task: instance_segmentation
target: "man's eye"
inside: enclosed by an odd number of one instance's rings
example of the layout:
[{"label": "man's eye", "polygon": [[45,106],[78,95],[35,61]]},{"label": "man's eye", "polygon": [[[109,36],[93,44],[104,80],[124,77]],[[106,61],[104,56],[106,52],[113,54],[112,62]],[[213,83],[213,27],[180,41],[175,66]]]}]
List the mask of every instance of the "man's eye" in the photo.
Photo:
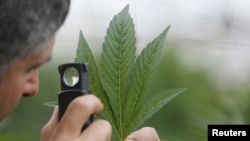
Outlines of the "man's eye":
[{"label": "man's eye", "polygon": [[27,69],[25,72],[28,73],[32,72],[33,70],[37,70],[39,66],[35,66],[37,67],[32,67]]},{"label": "man's eye", "polygon": [[30,68],[26,70],[25,73],[29,73],[33,71],[32,70],[34,69]]}]

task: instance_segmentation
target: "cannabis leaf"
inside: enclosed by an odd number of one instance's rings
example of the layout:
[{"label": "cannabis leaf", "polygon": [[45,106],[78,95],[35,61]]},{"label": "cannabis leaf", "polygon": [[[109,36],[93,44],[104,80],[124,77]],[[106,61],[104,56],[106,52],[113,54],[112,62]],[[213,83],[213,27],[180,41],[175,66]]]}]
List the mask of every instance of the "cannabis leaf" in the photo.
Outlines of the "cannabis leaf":
[{"label": "cannabis leaf", "polygon": [[166,36],[171,26],[169,26],[157,37],[143,49],[140,55],[136,58],[135,51],[136,53],[136,40],[133,20],[129,13],[129,4],[123,10],[113,17],[113,18],[110,22],[102,49],[101,60],[100,66],[97,64],[93,55],[81,31],[80,33],[77,52],[75,60],[77,62],[86,62],[90,64],[90,72],[89,76],[90,82],[90,90],[99,97],[104,105],[104,109],[102,113],[99,114],[95,117],[109,120],[113,128],[114,134],[112,134],[112,140],[122,140],[133,131],[135,130],[161,108],[172,99],[179,94],[187,90],[183,88],[178,89],[166,90],[160,93],[150,92],[150,89],[154,82],[155,77],[156,77]]}]

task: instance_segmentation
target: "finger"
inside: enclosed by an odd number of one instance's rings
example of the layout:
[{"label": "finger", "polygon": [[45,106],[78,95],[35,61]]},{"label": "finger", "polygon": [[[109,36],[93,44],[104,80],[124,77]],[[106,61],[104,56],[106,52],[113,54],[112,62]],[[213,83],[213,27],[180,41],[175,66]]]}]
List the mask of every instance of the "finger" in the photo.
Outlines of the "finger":
[{"label": "finger", "polygon": [[90,95],[86,95],[78,97],[72,101],[69,105],[60,122],[58,126],[58,132],[56,133],[64,134],[64,133],[68,135],[71,139],[71,137],[74,138],[79,136],[81,132],[81,129],[83,125],[90,116],[92,114],[100,112],[102,109],[102,105],[99,99],[93,95],[89,94]]},{"label": "finger", "polygon": [[130,134],[125,140],[126,141],[160,141],[160,140],[155,129],[151,127],[145,127],[141,129]]},{"label": "finger", "polygon": [[112,128],[109,122],[108,122],[104,120],[97,120],[91,124],[82,134],[80,138],[83,140],[90,141],[110,141],[111,139]]},{"label": "finger", "polygon": [[41,141],[43,141],[47,140],[53,136],[51,135],[55,132],[53,132],[56,128],[56,127],[58,124],[58,114],[59,110],[57,105],[54,109],[54,111],[50,119],[47,124],[43,127],[41,134]]}]

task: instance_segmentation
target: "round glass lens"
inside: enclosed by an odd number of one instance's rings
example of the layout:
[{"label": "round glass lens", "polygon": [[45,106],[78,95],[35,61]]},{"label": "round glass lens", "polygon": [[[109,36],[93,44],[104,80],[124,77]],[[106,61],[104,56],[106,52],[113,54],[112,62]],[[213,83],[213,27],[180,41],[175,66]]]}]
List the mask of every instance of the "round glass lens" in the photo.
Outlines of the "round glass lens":
[{"label": "round glass lens", "polygon": [[78,83],[79,79],[79,73],[77,69],[73,67],[70,67],[66,69],[63,75],[63,79],[64,83],[68,86],[72,86],[71,87],[76,85]]}]

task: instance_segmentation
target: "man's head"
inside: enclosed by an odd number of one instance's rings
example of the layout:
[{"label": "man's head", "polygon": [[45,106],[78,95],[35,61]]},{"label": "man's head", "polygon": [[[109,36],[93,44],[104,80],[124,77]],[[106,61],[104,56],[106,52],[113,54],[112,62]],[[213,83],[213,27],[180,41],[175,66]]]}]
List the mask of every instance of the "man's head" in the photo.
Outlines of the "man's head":
[{"label": "man's head", "polygon": [[69,0],[19,0],[21,1],[13,0],[1,0],[0,3],[0,79],[9,64],[13,61],[18,58],[26,55],[31,54],[41,48],[43,43],[49,40],[53,37],[55,33],[62,24],[68,12],[69,4]]},{"label": "man's head", "polygon": [[69,0],[1,0],[0,3],[0,110],[0,121],[10,112],[12,111],[22,96],[32,96],[38,91],[38,75],[37,68],[46,61],[50,59],[51,54],[54,43],[54,37],[56,32],[63,23],[69,10]]}]

